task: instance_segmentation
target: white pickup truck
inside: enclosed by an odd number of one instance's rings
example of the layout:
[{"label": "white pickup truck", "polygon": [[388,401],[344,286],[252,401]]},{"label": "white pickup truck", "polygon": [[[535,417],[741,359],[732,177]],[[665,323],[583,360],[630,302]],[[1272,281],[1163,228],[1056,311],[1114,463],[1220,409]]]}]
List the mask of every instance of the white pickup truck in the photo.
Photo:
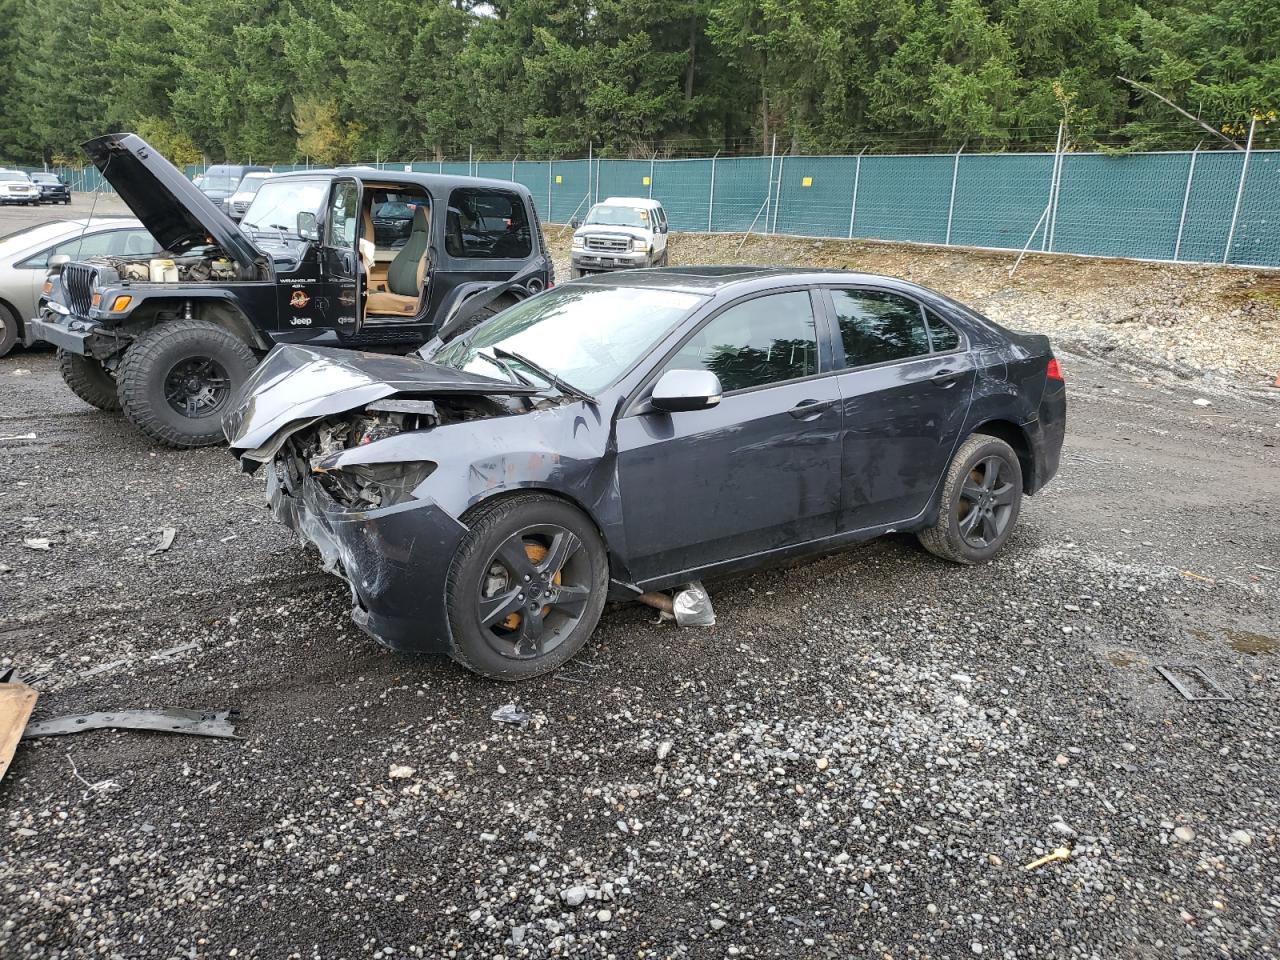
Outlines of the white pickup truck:
[{"label": "white pickup truck", "polygon": [[621,269],[667,265],[667,241],[669,230],[666,214],[660,201],[645,198],[611,197],[593,205],[584,221],[573,220],[570,224],[575,228],[571,254],[571,278],[578,278],[586,274]]}]

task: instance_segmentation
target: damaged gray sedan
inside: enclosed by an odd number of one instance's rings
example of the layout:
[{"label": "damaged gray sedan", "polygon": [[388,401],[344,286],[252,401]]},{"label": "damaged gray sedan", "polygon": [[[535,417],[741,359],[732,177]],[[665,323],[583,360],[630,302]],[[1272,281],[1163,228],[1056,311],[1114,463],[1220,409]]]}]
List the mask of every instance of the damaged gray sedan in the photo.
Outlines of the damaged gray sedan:
[{"label": "damaged gray sedan", "polygon": [[629,271],[560,285],[406,357],[300,346],[277,346],[253,375],[223,427],[247,470],[268,464],[268,493],[275,515],[319,548],[326,566],[350,582],[355,622],[392,649],[441,651],[489,678],[520,679],[553,670],[582,648],[607,602],[870,538],[894,530],[913,530],[930,552],[962,564],[986,561],[1008,541],[1024,495],[1038,491],[1057,470],[1065,424],[1065,388],[1046,337],[1013,333],[932,291],[901,281],[861,274],[728,268]]}]

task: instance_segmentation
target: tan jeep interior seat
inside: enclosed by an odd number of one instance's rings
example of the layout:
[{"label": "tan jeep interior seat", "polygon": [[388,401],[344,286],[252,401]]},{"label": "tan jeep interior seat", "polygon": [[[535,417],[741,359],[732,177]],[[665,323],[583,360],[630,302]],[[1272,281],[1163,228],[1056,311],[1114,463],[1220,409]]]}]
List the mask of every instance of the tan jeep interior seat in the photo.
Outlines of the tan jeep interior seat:
[{"label": "tan jeep interior seat", "polygon": [[[386,270],[385,280],[378,279],[373,269],[366,268],[370,280],[366,306],[366,313],[399,316],[412,316],[417,313],[427,272],[430,247],[429,219],[426,205],[417,205],[414,210],[410,236]],[[371,217],[366,228],[372,237]]]}]

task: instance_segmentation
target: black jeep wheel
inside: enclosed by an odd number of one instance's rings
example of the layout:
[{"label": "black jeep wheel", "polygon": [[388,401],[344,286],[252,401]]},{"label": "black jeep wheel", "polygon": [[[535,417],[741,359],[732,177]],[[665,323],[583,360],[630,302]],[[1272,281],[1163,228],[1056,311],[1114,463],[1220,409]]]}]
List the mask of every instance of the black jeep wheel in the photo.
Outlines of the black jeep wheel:
[{"label": "black jeep wheel", "polygon": [[162,322],[137,338],[126,351],[118,372],[120,402],[129,421],[146,435],[165,444],[183,448],[209,445],[222,442],[221,419],[257,362],[251,349],[231,332],[206,321],[184,319]]},{"label": "black jeep wheel", "polygon": [[917,537],[924,547],[937,556],[962,564],[978,564],[991,559],[1007,541],[1016,524],[1020,510],[1023,482],[1020,462],[1011,447],[1001,439],[989,435],[973,434],[961,445],[954,456],[944,479],[939,515],[935,526],[918,532]]},{"label": "black jeep wheel", "polygon": [[7,355],[12,349],[17,340],[18,332],[18,320],[14,312],[0,302],[0,357]]},{"label": "black jeep wheel", "polygon": [[505,498],[478,507],[462,519],[470,530],[456,553],[447,578],[446,597],[452,640],[448,654],[465,668],[492,679],[521,680],[554,670],[572,657],[589,639],[603,610],[608,584],[608,564],[603,542],[591,521],[572,505],[549,495],[533,494]]},{"label": "black jeep wheel", "polygon": [[103,411],[119,411],[121,407],[116,380],[97,359],[59,350],[58,355],[60,373],[68,386],[81,400]]}]

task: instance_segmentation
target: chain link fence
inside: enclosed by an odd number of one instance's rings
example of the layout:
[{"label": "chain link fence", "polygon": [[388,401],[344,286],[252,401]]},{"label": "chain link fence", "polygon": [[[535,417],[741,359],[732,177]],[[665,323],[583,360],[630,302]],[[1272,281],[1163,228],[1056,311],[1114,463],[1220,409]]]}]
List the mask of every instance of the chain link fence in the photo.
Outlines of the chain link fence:
[{"label": "chain link fence", "polygon": [[[605,159],[376,162],[379,169],[479,176],[518,181],[530,190],[544,223],[563,223],[584,215],[593,202],[611,196],[653,197],[663,203],[673,230],[689,232],[745,232],[831,238],[850,238],[1173,261],[1280,267],[1280,151],[1226,149],[1116,155],[1077,152],[1043,153],[718,157],[695,159]],[[109,190],[95,170],[59,169],[75,191]],[[275,172],[309,169],[302,165],[276,165]],[[187,169],[193,178],[202,168]]]}]

